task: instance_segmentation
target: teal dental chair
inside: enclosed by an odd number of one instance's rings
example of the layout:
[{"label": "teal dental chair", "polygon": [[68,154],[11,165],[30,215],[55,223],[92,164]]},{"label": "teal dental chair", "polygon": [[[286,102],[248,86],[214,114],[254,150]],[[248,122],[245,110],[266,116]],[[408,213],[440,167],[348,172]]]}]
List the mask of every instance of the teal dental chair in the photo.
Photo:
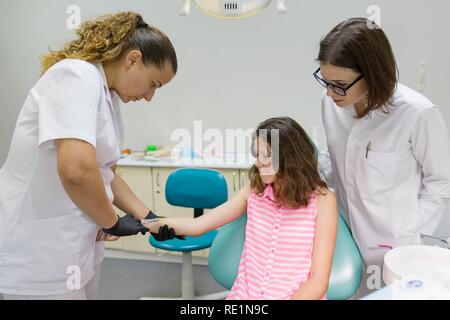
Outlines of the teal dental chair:
[{"label": "teal dental chair", "polygon": [[[340,213],[339,215],[338,231],[332,267],[327,294],[327,299],[332,300],[342,300],[347,299],[355,294],[361,282],[363,266],[359,251],[346,224]],[[245,238],[245,230],[247,218],[246,214],[221,228],[220,229],[210,249],[209,258],[209,266],[210,272],[214,279],[226,289],[230,290],[237,275],[238,268]]]},{"label": "teal dental chair", "polygon": [[[225,178],[220,172],[214,170],[191,168],[183,168],[174,171],[170,174],[166,183],[165,192],[167,202],[172,205],[182,207],[193,208],[195,218],[203,214],[204,209],[211,209],[216,207],[227,201],[228,196],[227,185]],[[215,229],[200,236],[196,237],[187,236],[185,240],[175,239],[167,241],[159,242],[151,235],[149,238],[149,242],[153,247],[164,250],[182,252],[182,272],[181,299],[216,299],[215,295],[196,297],[194,293],[194,286],[192,256],[191,252],[193,251],[205,249],[210,247],[217,233]],[[223,298],[223,293],[218,296]],[[140,298],[143,299],[153,299],[151,298]]]}]

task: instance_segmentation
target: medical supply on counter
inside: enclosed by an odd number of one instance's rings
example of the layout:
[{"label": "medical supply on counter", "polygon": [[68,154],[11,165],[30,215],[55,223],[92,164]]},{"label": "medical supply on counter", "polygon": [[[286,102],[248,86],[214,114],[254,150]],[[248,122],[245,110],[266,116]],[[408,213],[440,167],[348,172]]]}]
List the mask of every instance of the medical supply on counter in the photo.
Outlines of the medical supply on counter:
[{"label": "medical supply on counter", "polygon": [[[394,248],[385,254],[383,262],[383,271],[382,275],[384,283],[390,287],[377,294],[382,294],[383,299],[450,299],[450,250],[440,247],[421,245],[408,245]],[[376,293],[372,298],[377,297]]]},{"label": "medical supply on counter", "polygon": [[146,151],[149,152],[153,152],[157,150],[159,148],[155,145],[151,144],[146,146]]},{"label": "medical supply on counter", "polygon": [[419,276],[409,276],[395,282],[362,298],[361,300],[432,300],[437,299],[442,300],[446,300],[450,299],[450,279],[448,278],[441,281],[426,279]]},{"label": "medical supply on counter", "polygon": [[444,248],[421,245],[409,245],[397,247],[387,252],[384,257],[383,268],[383,281],[388,284],[405,277],[412,275],[416,275],[426,279],[426,278],[439,279],[448,278],[450,281],[450,250]]}]

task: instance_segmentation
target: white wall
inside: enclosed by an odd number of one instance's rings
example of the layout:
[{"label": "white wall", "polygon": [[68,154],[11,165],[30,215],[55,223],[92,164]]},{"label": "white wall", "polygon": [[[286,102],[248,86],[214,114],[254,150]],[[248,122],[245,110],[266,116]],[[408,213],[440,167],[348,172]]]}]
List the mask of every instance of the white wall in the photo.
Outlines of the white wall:
[{"label": "white wall", "polygon": [[205,16],[193,7],[189,17],[178,16],[180,0],[113,0],[79,1],[45,0],[34,1],[20,0],[0,0],[0,166],[6,158],[16,118],[28,91],[38,79],[39,69],[38,56],[46,52],[48,46],[57,48],[73,37],[73,31],[66,29],[66,8],[73,3],[80,6],[83,20],[92,18],[102,13],[129,10],[139,11],[146,20],[162,29],[172,39],[179,58],[179,71],[173,82],[159,91],[151,103],[130,103],[123,108],[126,131],[126,146],[136,148],[152,143],[161,144],[169,143],[170,133],[177,128],[192,129],[194,120],[202,120],[204,128],[217,128],[221,130],[237,128],[249,129],[270,116],[287,115],[296,118],[309,133],[314,125],[319,126],[321,146],[325,146],[320,114],[320,87],[311,76],[316,66],[315,58],[320,38],[340,21],[353,16],[366,16],[367,6],[374,4],[381,8],[382,25],[391,40],[399,65],[401,82],[417,89],[419,60],[423,58],[426,63],[426,94],[440,107],[446,121],[450,125],[450,96],[449,92],[450,50],[449,34],[450,28],[450,2],[446,0],[417,1],[403,0],[390,1],[386,0],[325,0],[321,1],[287,0],[288,14],[277,15],[274,3],[258,16],[240,20],[219,20]]}]

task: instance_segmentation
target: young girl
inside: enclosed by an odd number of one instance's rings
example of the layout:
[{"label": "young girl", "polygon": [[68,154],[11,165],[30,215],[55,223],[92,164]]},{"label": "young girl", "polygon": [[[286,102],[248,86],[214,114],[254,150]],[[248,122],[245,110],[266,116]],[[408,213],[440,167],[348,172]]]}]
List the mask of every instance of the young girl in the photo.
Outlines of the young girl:
[{"label": "young girl", "polygon": [[[159,226],[166,224],[174,228],[176,234],[197,236],[231,222],[247,212],[246,238],[236,279],[227,299],[325,299],[332,264],[338,221],[336,198],[328,189],[318,174],[314,148],[305,132],[298,123],[286,117],[268,119],[258,126],[252,144],[252,150],[256,158],[256,163],[250,170],[250,186],[244,188],[230,200],[211,211],[195,219],[183,218],[168,218],[146,225],[152,232],[158,232]],[[274,141],[274,135],[279,137]]]}]

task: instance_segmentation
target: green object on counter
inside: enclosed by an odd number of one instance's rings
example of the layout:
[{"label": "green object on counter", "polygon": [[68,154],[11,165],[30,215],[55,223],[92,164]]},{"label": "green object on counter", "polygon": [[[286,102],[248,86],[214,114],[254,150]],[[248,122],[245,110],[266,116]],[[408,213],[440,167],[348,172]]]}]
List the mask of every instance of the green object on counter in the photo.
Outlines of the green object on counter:
[{"label": "green object on counter", "polygon": [[155,145],[147,145],[147,151],[155,151],[157,150],[157,146]]}]

